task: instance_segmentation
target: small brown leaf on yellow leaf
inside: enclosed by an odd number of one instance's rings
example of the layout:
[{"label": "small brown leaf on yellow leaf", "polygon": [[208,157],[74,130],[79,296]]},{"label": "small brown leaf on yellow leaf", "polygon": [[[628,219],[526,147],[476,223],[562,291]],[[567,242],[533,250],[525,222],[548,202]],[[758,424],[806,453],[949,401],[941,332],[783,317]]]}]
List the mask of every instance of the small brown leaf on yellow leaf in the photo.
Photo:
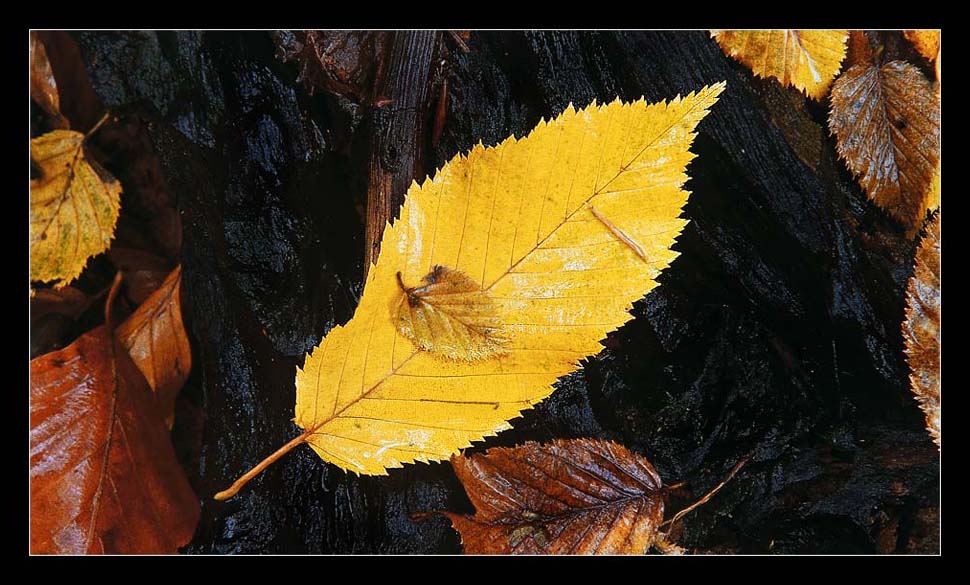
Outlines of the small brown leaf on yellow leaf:
[{"label": "small brown leaf on yellow leaf", "polygon": [[57,288],[68,284],[80,275],[89,258],[106,250],[110,245],[120,208],[121,184],[87,157],[83,144],[86,135],[68,130],[56,130],[31,140],[31,157],[38,166],[41,173],[40,179],[31,179],[30,206],[30,277],[32,281],[54,281]]},{"label": "small brown leaf on yellow leaf", "polygon": [[839,71],[846,52],[847,30],[790,30],[713,30],[711,34],[726,54],[746,65],[757,75],[764,78],[773,77],[785,85],[791,85],[802,91],[809,97],[817,100],[823,97]]},{"label": "small brown leaf on yellow leaf", "polygon": [[494,448],[471,457],[453,456],[451,461],[457,475],[476,510],[474,517],[445,512],[460,534],[465,554],[643,554],[659,539],[657,531],[665,513],[660,477],[646,458],[632,453],[621,445],[602,440],[559,440],[543,445],[531,442],[514,448]]},{"label": "small brown leaf on yellow leaf", "polygon": [[507,341],[501,334],[502,324],[498,317],[496,307],[480,284],[459,271],[438,265],[423,277],[421,286],[407,287],[398,272],[398,282],[404,294],[398,308],[398,326],[401,333],[413,341],[420,349],[458,360],[471,360],[482,359],[502,352],[502,346]]},{"label": "small brown leaf on yellow leaf", "polygon": [[920,54],[925,57],[928,61],[933,62],[937,57],[940,50],[940,30],[906,30],[904,33],[905,38],[910,41]]},{"label": "small brown leaf on yellow leaf", "polygon": [[926,416],[927,428],[937,445],[941,447],[941,419],[940,412],[941,390],[940,368],[941,364],[941,261],[940,232],[941,212],[935,215],[929,223],[916,255],[914,274],[908,282],[906,316],[903,326],[907,360],[910,368],[911,387]]},{"label": "small brown leaf on yellow leaf", "polygon": [[167,424],[171,427],[174,416],[175,401],[190,372],[192,363],[190,347],[182,319],[180,297],[181,269],[179,265],[165,280],[162,284],[117,330],[118,338],[157,395],[159,408]]},{"label": "small brown leaf on yellow leaf", "polygon": [[921,225],[931,201],[934,175],[940,159],[940,102],[930,83],[915,66],[901,61],[891,61],[880,66],[861,64],[844,71],[832,88],[829,127],[836,138],[838,151],[871,199],[905,224],[913,233]]}]

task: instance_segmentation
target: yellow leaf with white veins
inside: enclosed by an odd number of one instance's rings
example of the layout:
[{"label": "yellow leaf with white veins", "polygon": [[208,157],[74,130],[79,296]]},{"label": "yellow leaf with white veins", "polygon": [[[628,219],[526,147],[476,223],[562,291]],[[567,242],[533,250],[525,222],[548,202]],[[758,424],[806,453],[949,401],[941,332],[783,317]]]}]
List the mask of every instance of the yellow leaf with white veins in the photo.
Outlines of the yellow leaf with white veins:
[{"label": "yellow leaf with white veins", "polygon": [[804,92],[808,97],[818,100],[823,97],[840,69],[842,61],[846,54],[847,30],[714,30],[711,34],[726,54],[746,65],[757,75],[765,78],[774,77],[784,85],[791,85]]},{"label": "yellow leaf with white veins", "polygon": [[[656,285],[657,275],[678,255],[670,248],[687,221],[679,216],[689,194],[683,187],[696,128],[725,87],[723,81],[667,103],[615,102],[577,111],[571,106],[552,122],[541,121],[525,139],[508,138],[496,147],[475,146],[467,156],[457,156],[421,185],[412,184],[398,220],[384,230],[379,260],[370,271],[355,317],[344,327],[334,327],[297,372],[296,423],[307,431],[216,497],[229,498],[253,475],[294,446],[307,441],[322,459],[359,474],[382,474],[405,463],[446,459],[472,443],[511,427],[508,422],[549,395],[557,379],[577,368],[582,358],[599,353],[604,336],[632,318],[628,309]],[[462,275],[452,282],[467,297],[469,281],[480,290],[473,298],[475,320],[493,314],[500,351],[454,359],[435,350],[435,340],[414,340],[402,332],[399,311],[407,295],[439,266]]]},{"label": "yellow leaf with white veins", "polygon": [[81,274],[89,258],[106,250],[110,245],[120,208],[121,185],[116,179],[87,158],[83,145],[86,135],[68,130],[56,130],[31,140],[30,147],[31,157],[38,167],[42,176],[30,182],[30,277],[32,281],[55,281],[55,288],[67,285]]}]

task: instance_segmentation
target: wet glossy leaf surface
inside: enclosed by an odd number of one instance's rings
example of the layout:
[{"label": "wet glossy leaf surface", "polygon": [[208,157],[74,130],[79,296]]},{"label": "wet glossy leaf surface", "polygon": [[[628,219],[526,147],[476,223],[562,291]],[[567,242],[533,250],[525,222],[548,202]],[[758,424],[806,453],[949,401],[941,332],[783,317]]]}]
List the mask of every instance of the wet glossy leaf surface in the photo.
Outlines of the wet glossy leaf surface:
[{"label": "wet glossy leaf surface", "polygon": [[476,510],[474,517],[446,513],[461,535],[464,551],[469,554],[644,554],[652,544],[664,513],[660,478],[647,460],[610,441],[577,439],[555,441],[545,445],[530,442],[515,448],[493,448],[482,454],[452,457],[452,464]]},{"label": "wet glossy leaf surface", "polygon": [[30,552],[37,554],[119,554],[174,553],[192,537],[199,514],[199,503],[175,457],[163,419],[158,410],[155,397],[147,383],[104,325],[86,334],[69,346],[30,361]]},{"label": "wet glossy leaf surface", "polygon": [[192,364],[191,350],[182,319],[181,302],[181,267],[176,267],[160,286],[117,330],[118,338],[157,395],[158,407],[170,427],[174,416],[175,399],[189,375]]},{"label": "wet glossy leaf surface", "polygon": [[931,204],[933,181],[940,158],[940,102],[930,83],[915,66],[901,61],[892,61],[882,65],[862,64],[854,66],[841,75],[832,88],[829,127],[836,138],[839,153],[871,199],[898,219],[909,229],[918,228]]}]

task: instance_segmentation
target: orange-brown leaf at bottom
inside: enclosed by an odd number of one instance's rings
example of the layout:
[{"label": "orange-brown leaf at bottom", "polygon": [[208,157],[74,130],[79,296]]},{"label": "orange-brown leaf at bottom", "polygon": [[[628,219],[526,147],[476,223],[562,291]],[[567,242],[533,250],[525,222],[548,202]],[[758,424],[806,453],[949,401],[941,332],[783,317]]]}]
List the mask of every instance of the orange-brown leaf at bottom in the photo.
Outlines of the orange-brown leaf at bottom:
[{"label": "orange-brown leaf at bottom", "polygon": [[190,372],[192,361],[189,343],[182,319],[180,297],[181,271],[180,266],[171,272],[158,289],[147,298],[143,303],[117,330],[117,336],[158,397],[159,408],[170,428],[174,417],[175,401]]},{"label": "orange-brown leaf at bottom", "polygon": [[133,363],[104,325],[85,334],[68,347],[30,361],[30,551],[36,554],[116,554],[174,553],[191,539],[200,514],[199,503],[176,459],[167,428],[155,405],[155,396]]},{"label": "orange-brown leaf at bottom", "polygon": [[559,440],[543,445],[531,442],[515,448],[493,448],[483,455],[452,456],[452,464],[476,510],[474,517],[445,512],[461,536],[464,552],[472,554],[643,554],[655,543],[664,510],[660,478],[647,460],[614,443],[598,440]]}]

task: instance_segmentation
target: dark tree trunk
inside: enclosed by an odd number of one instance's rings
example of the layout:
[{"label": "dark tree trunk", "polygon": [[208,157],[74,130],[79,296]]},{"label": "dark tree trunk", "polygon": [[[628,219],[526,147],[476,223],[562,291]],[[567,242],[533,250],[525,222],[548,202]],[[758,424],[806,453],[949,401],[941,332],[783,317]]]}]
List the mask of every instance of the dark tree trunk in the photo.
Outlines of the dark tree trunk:
[{"label": "dark tree trunk", "polygon": [[[447,62],[414,77],[427,86],[407,111],[381,133],[361,133],[369,125],[349,100],[318,92],[312,96],[296,81],[297,66],[278,62],[269,33],[74,33],[96,91],[112,112],[145,120],[171,192],[176,193],[183,222],[182,259],[187,318],[202,391],[186,396],[205,410],[200,459],[187,462],[203,504],[202,521],[187,552],[347,552],[426,553],[460,552],[458,537],[442,517],[413,523],[411,513],[440,509],[473,511],[448,463],[409,465],[384,477],[354,477],[324,463],[307,448],[297,448],[226,503],[210,497],[298,432],[293,418],[295,369],[329,329],[350,319],[362,286],[368,196],[377,177],[359,175],[390,150],[407,153],[410,172],[430,171],[476,143],[494,144],[510,134],[523,135],[543,117],[554,117],[568,105],[622,99],[664,100],[725,79],[728,88],[699,128],[687,188],[693,193],[684,214],[692,220],[675,246],[682,254],[660,278],[661,286],[634,307],[636,319],[611,336],[608,349],[559,383],[559,390],[486,446],[583,436],[615,439],[652,460],[667,483],[687,480],[695,498],[717,483],[742,456],[752,459],[719,495],[685,519],[679,544],[703,552],[936,552],[938,548],[939,459],[908,386],[900,327],[914,250],[903,229],[867,201],[838,159],[825,125],[826,105],[809,101],[727,58],[705,32],[579,33],[471,33],[468,53],[442,49],[451,39],[440,33],[429,53]],[[447,97],[440,139],[430,147],[438,91],[447,78]],[[408,181],[395,176],[381,193],[397,203]]]}]

